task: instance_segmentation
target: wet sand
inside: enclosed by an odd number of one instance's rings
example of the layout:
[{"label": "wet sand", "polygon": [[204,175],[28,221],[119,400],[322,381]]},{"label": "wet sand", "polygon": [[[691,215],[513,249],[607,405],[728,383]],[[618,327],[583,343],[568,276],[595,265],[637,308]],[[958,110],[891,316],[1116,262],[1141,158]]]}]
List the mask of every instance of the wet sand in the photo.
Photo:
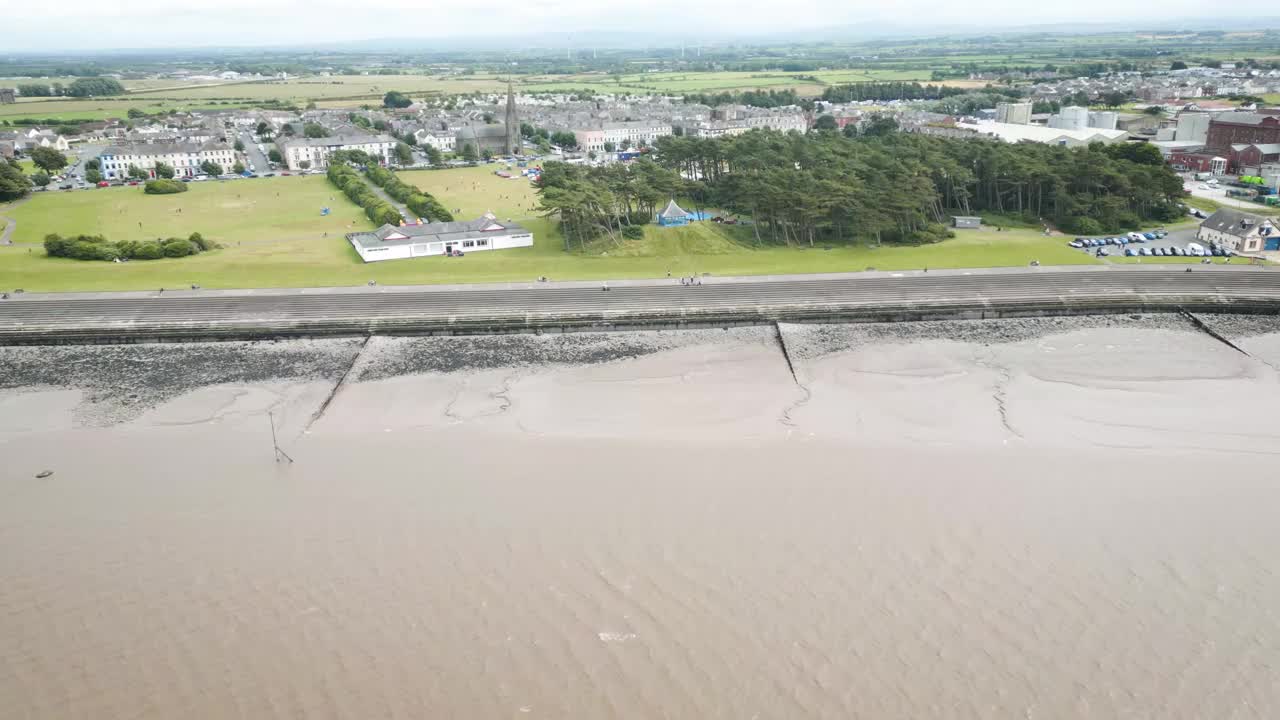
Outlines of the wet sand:
[{"label": "wet sand", "polygon": [[[488,338],[420,338],[97,348],[0,348],[0,718],[334,717],[617,718],[1079,717],[1264,718],[1280,716],[1280,581],[1272,555],[1280,543],[1274,410],[1280,397],[1280,324],[1271,319],[1205,318],[1245,354],[1172,317],[1140,317]],[[293,463],[274,463],[268,412]]]}]

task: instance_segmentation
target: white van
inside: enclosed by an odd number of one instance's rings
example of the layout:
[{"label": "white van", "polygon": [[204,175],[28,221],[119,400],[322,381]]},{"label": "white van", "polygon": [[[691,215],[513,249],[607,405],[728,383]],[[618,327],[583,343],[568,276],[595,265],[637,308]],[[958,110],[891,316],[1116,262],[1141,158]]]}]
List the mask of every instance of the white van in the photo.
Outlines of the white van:
[{"label": "white van", "polygon": [[1143,242],[1145,239],[1145,237],[1139,233],[1135,232],[1131,232],[1126,235],[1131,240],[1137,242]]}]

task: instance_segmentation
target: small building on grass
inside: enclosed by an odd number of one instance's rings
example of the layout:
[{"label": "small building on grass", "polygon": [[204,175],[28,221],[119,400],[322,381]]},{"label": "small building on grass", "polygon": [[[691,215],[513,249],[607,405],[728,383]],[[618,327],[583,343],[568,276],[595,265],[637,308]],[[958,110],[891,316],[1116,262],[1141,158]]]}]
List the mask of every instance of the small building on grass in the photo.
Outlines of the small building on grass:
[{"label": "small building on grass", "polygon": [[1197,240],[1207,244],[1219,244],[1240,253],[1255,253],[1267,250],[1280,250],[1280,233],[1270,220],[1264,217],[1233,209],[1224,208],[1217,211],[1202,222],[1197,232]]},{"label": "small building on grass", "polygon": [[488,213],[476,220],[461,222],[406,224],[399,227],[387,224],[373,231],[346,234],[347,238],[363,260],[368,262],[462,253],[533,246],[533,236],[528,230],[514,222],[499,222],[493,214]]},{"label": "small building on grass", "polygon": [[981,227],[982,223],[981,217],[973,216],[952,216],[953,227],[957,229],[976,229]]}]

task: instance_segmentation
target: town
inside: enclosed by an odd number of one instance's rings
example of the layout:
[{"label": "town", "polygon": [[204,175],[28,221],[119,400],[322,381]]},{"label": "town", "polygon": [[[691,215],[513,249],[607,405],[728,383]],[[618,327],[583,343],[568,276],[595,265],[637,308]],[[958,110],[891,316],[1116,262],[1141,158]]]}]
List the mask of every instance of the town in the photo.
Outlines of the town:
[{"label": "town", "polygon": [[[699,72],[644,74],[579,90],[542,88],[513,73],[486,75],[490,91],[412,91],[405,75],[374,63],[361,71],[323,67],[289,72],[222,69],[116,73],[64,82],[32,76],[0,80],[0,157],[13,169],[9,197],[37,200],[1,210],[0,277],[11,259],[10,284],[42,280],[71,287],[98,271],[45,268],[11,251],[36,246],[51,232],[70,237],[151,232],[208,236],[213,250],[179,272],[210,286],[281,282],[288,256],[313,256],[316,229],[328,262],[340,264],[342,239],[360,264],[501,250],[507,259],[377,272],[382,280],[439,282],[478,278],[580,277],[588,270],[574,258],[596,255],[595,266],[624,276],[699,273],[1047,263],[1147,262],[1230,254],[1233,261],[1267,262],[1280,247],[1269,218],[1280,209],[1280,109],[1267,101],[1280,96],[1280,61],[1196,61],[1191,57],[1134,67],[1124,63],[1086,67],[979,67],[912,80],[834,81],[806,92],[771,86],[774,76],[737,77],[740,88],[718,91],[698,89]],[[870,138],[887,132],[957,143],[1033,144],[1061,148],[1116,147],[1125,158],[1142,149],[1182,176],[1180,215],[1129,219],[1077,217],[1052,219],[998,204],[975,213],[955,203],[907,234],[885,233],[871,221],[816,229],[830,252],[823,262],[790,251],[789,230],[727,197],[704,212],[705,168],[685,167],[659,200],[684,213],[677,229],[654,208],[639,218],[628,200],[629,229],[593,218],[585,236],[542,181],[549,163],[590,168],[626,167],[656,160],[670,168],[681,142],[732,144],[754,132],[780,136]],[[358,79],[373,93],[345,103],[254,101],[243,107],[139,108],[108,117],[44,122],[12,114],[22,108],[56,109],[96,91],[121,102],[160,85],[204,93],[303,90]],[[121,199],[184,192],[189,186],[234,212],[236,223],[288,207],[289,227],[267,235],[222,228],[231,218],[184,206]],[[233,278],[201,267],[246,246],[286,239],[279,264]],[[334,165],[390,170],[393,187],[370,175],[355,190],[334,185]],[[120,219],[95,229],[52,220],[87,212],[101,219],[110,207]],[[298,281],[350,283],[358,276],[354,266],[301,276]],[[1159,234],[1158,247],[1123,247],[1119,241],[1134,231]],[[162,278],[132,267],[116,274],[125,287]],[[640,89],[661,75],[693,88],[685,92]],[[68,199],[70,215],[59,212],[61,194],[102,193],[100,200]],[[215,215],[198,227],[185,225],[201,215]],[[501,228],[505,239],[481,239]],[[85,255],[111,257],[101,248]]]}]

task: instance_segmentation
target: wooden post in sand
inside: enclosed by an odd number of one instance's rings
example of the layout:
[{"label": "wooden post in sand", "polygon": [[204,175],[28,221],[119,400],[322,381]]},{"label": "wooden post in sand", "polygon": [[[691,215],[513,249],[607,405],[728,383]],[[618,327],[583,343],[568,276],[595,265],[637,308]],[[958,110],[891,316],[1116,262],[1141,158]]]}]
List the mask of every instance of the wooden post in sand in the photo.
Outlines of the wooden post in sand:
[{"label": "wooden post in sand", "polygon": [[292,458],[279,447],[276,432],[274,425],[274,420],[273,413],[268,413],[276,462],[279,463],[282,457],[292,464],[293,462]]}]

